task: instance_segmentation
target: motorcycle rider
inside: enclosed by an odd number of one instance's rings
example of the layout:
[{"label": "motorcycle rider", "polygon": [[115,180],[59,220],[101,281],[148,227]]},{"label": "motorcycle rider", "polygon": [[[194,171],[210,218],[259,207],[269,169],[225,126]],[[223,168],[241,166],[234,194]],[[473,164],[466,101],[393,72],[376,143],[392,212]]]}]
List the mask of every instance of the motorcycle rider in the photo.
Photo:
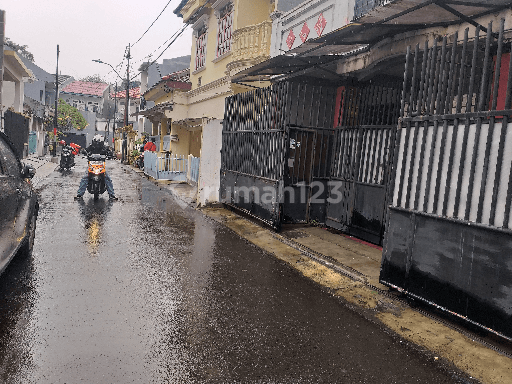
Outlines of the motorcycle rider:
[{"label": "motorcycle rider", "polygon": [[74,159],[74,155],[76,155],[76,153],[74,151],[74,147],[70,144],[74,144],[73,143],[69,144],[65,143],[67,142],[63,140],[60,140],[59,143],[64,148],[68,148],[71,154],[71,167],[75,165]]},{"label": "motorcycle rider", "polygon": [[[107,155],[107,150],[104,144],[103,136],[99,135],[95,135],[93,139],[91,144],[86,149],[87,155],[93,154]],[[87,189],[89,178],[88,173],[88,169],[86,169],[85,174],[82,178],[75,199],[79,199],[83,197],[84,194]],[[111,200],[118,200],[115,194],[112,181],[107,172],[105,170],[105,185],[108,193]]]}]

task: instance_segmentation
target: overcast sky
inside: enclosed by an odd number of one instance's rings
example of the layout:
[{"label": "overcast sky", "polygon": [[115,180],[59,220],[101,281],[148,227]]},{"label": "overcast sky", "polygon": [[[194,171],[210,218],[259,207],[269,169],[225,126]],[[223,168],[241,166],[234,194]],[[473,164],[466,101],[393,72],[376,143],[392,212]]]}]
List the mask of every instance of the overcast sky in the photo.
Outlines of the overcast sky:
[{"label": "overcast sky", "polygon": [[[59,72],[64,75],[70,75],[77,79],[90,75],[98,74],[110,82],[114,82],[117,77],[108,65],[92,62],[93,59],[100,59],[115,67],[122,62],[127,44],[133,44],[130,66],[135,72],[142,61],[147,61],[146,56],[152,53],[154,60],[169,43],[157,49],[183,26],[183,20],[174,15],[173,11],[179,4],[181,0],[171,0],[169,5],[150,29],[138,43],[137,41],[165,7],[169,0],[0,0],[0,9],[6,11],[5,35],[18,44],[28,46],[28,50],[34,55],[34,63],[50,73],[55,73],[57,44],[60,48],[59,65]],[[158,61],[160,64],[164,58],[171,58],[190,54],[191,38],[190,26],[165,52]],[[126,76],[126,59],[122,67],[116,68],[121,76]]]}]

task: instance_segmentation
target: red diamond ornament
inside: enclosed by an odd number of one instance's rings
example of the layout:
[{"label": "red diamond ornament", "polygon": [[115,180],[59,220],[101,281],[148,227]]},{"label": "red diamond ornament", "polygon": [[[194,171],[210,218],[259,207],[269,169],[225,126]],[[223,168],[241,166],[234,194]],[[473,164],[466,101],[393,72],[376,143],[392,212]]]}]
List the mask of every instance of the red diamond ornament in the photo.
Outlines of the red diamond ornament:
[{"label": "red diamond ornament", "polygon": [[295,34],[294,36],[293,30],[290,30],[290,31],[286,40],[286,43],[289,49],[291,49],[293,45],[296,38]]},{"label": "red diamond ornament", "polygon": [[318,36],[321,36],[322,33],[327,23],[327,22],[322,13],[321,13],[318,18],[317,22],[314,27],[316,31]]},{"label": "red diamond ornament", "polygon": [[304,44],[305,40],[306,41],[310,31],[309,27],[307,26],[307,22],[305,22],[303,26],[299,35],[299,36]]}]

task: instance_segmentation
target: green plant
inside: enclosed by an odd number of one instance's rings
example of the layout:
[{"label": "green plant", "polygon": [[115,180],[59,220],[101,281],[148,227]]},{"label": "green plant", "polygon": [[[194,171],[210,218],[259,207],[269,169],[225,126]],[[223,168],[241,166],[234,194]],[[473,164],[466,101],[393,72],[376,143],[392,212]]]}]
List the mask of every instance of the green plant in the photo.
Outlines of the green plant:
[{"label": "green plant", "polygon": [[[86,120],[82,115],[79,110],[72,106],[66,103],[63,99],[59,99],[57,121],[58,129],[62,131],[66,131],[73,128],[79,130],[83,130],[88,124]],[[52,132],[54,127],[54,116],[46,116],[44,123],[47,131]]]}]

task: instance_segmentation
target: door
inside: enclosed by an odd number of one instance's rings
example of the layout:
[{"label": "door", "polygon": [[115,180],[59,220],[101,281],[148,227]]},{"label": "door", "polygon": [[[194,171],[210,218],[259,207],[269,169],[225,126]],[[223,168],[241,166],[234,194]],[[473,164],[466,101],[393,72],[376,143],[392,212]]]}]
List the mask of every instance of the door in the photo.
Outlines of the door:
[{"label": "door", "polygon": [[376,244],[381,244],[384,227],[385,203],[388,167],[390,166],[390,137],[392,130],[392,126],[362,126],[358,127],[341,127],[336,130],[335,137],[335,151],[329,185],[329,192],[326,223],[330,226],[343,230],[353,235]]}]

